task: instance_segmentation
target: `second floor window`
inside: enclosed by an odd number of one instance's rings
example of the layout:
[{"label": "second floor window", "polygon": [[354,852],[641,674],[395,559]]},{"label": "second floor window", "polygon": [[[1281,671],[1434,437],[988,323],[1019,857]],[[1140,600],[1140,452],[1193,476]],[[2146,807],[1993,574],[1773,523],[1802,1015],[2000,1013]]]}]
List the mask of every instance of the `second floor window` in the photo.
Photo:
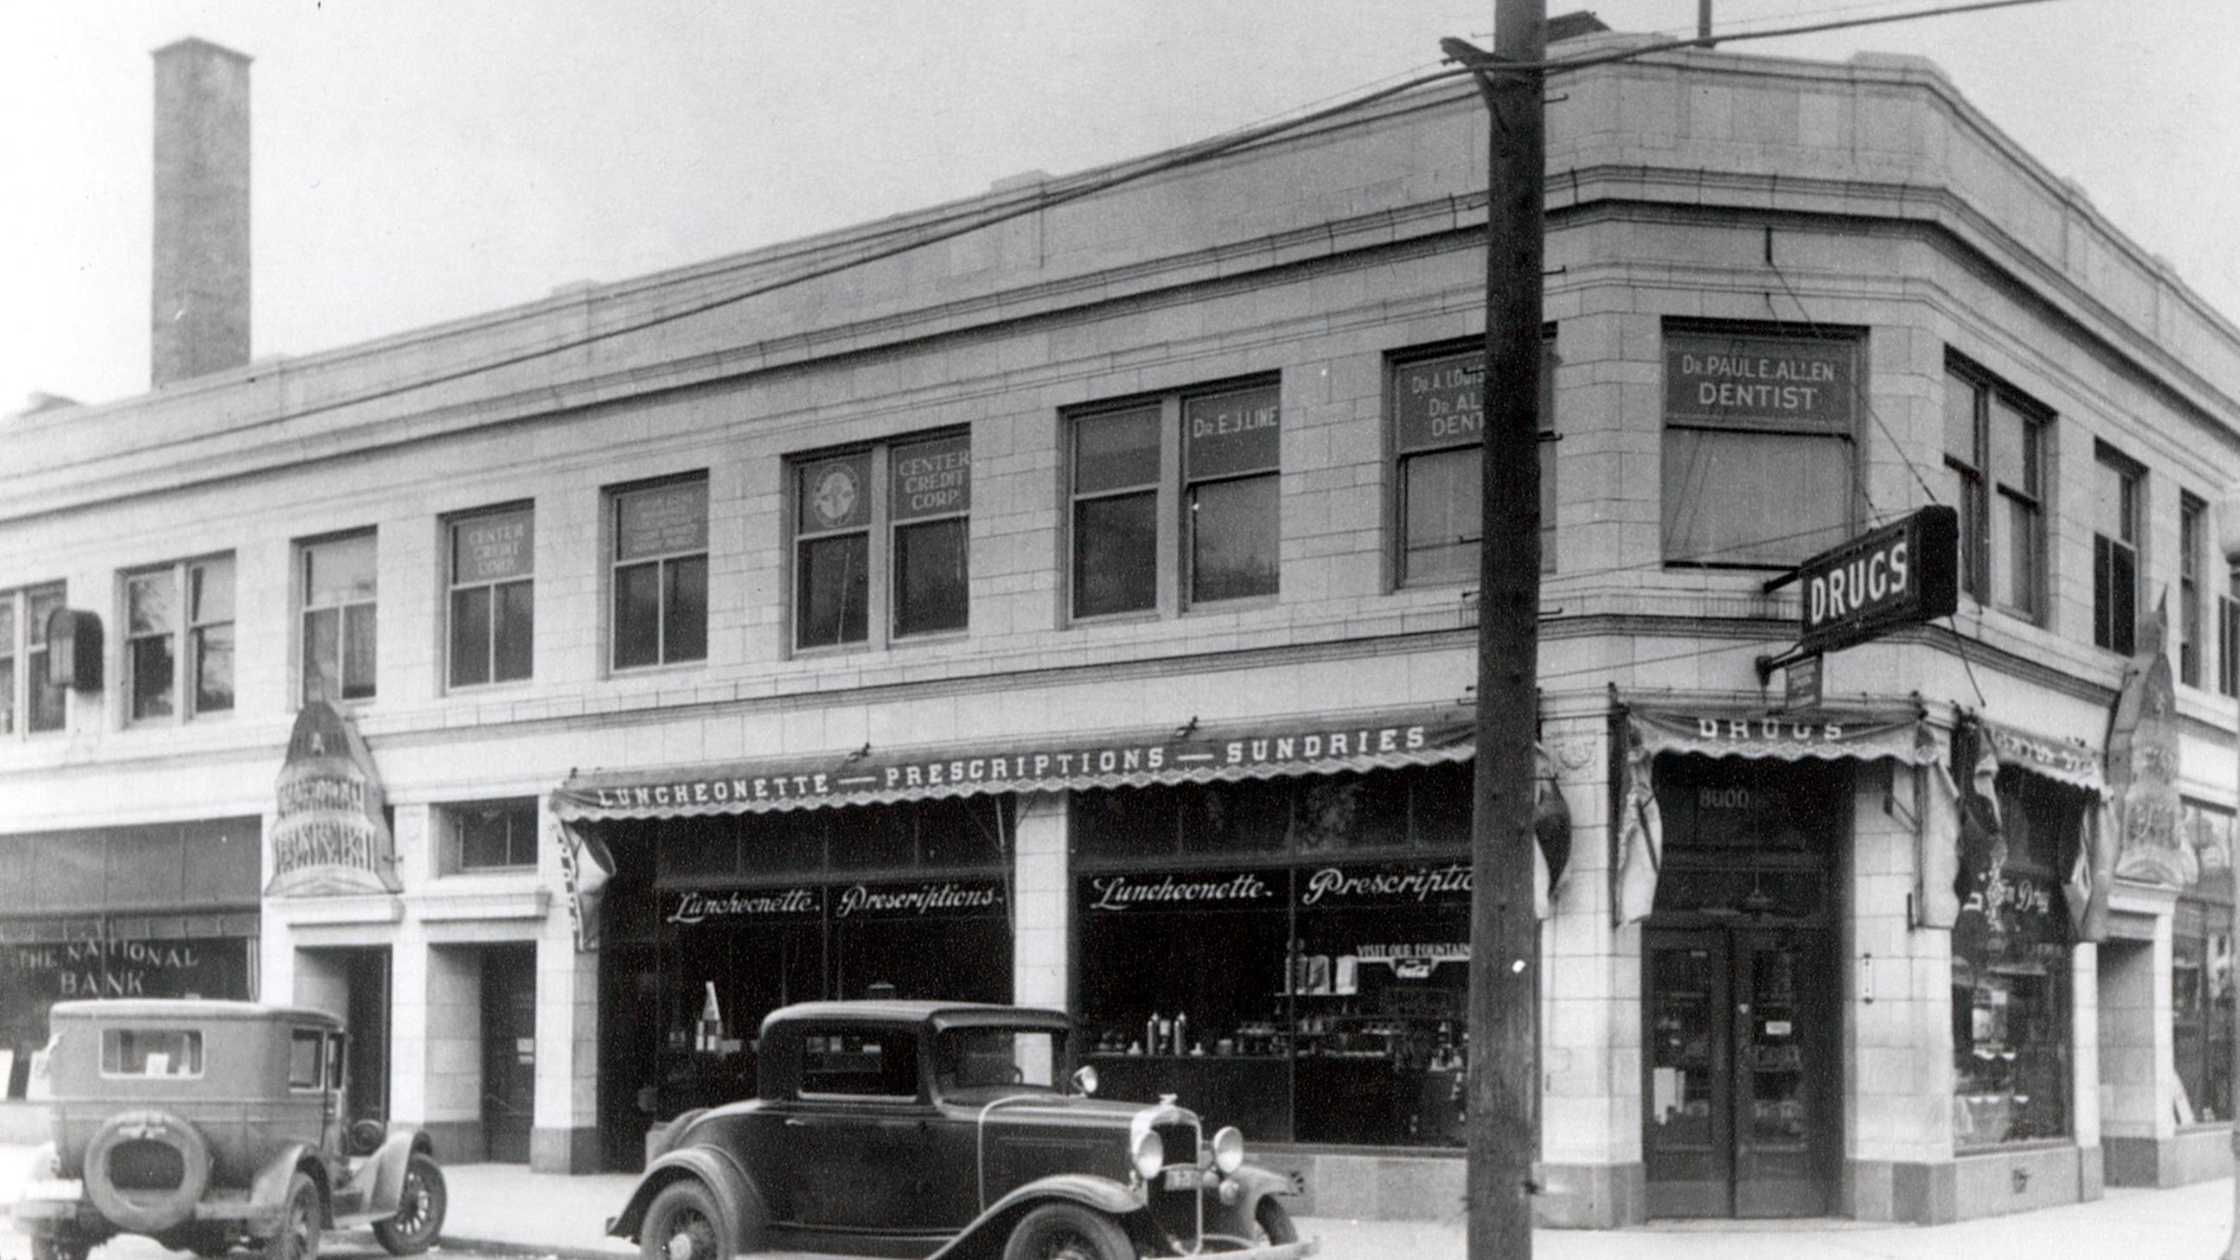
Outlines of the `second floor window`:
[{"label": "second floor window", "polygon": [[[1398,584],[1404,586],[1477,581],[1479,576],[1482,505],[1484,352],[1481,345],[1451,353],[1402,360],[1392,365],[1388,411],[1392,419],[1398,502]],[[1541,371],[1539,464],[1541,572],[1554,573],[1556,447],[1553,441],[1553,335],[1545,341]]]},{"label": "second floor window", "polygon": [[1664,330],[1664,424],[1661,446],[1662,535],[1665,564],[1707,567],[1789,567],[1846,539],[1853,531],[1857,450],[1855,444],[1863,337],[1776,325],[1727,328],[1677,324]]},{"label": "second floor window", "polygon": [[794,461],[794,648],[811,649],[871,642],[876,635],[897,638],[966,630],[969,607],[969,515],[971,503],[971,454],[968,434],[950,433],[801,458]]},{"label": "second floor window", "polygon": [[301,567],[299,597],[303,620],[302,699],[338,701],[370,699],[375,695],[376,653],[376,596],[375,535],[370,532],[302,544],[300,551]]},{"label": "second floor window", "polygon": [[2144,476],[2139,466],[2104,445],[2098,451],[2094,467],[2093,643],[2097,646],[2126,656],[2134,652]]},{"label": "second floor window", "polygon": [[[1227,600],[1274,597],[1279,590],[1280,415],[1277,384],[1184,394],[1073,416],[1070,422],[1071,470],[1072,614],[1076,619],[1145,612]],[[1169,433],[1180,433],[1179,443],[1165,442]]]},{"label": "second floor window", "polygon": [[131,720],[144,721],[231,711],[234,705],[234,561],[230,555],[181,563],[125,577],[127,682]]},{"label": "second floor window", "polygon": [[46,623],[54,611],[64,606],[64,585],[57,583],[0,593],[0,736],[58,731],[65,727],[66,689],[48,682]]},{"label": "second floor window", "polygon": [[708,578],[708,486],[704,477],[615,492],[614,496],[612,665],[618,669],[704,660],[707,653]]},{"label": "second floor window", "polygon": [[455,687],[527,679],[532,675],[534,603],[533,562],[534,544],[533,509],[521,507],[452,519],[447,526],[449,582],[449,681]]},{"label": "second floor window", "polygon": [[2180,682],[2199,687],[2203,682],[2203,592],[2206,503],[2190,495],[2181,495],[2180,511],[2180,604],[2177,628]]},{"label": "second floor window", "polygon": [[1945,466],[1960,519],[1961,588],[1982,603],[2034,622],[2044,617],[2046,577],[2045,514],[2043,484],[2048,414],[2037,404],[1957,356],[1949,356],[1945,384]]},{"label": "second floor window", "polygon": [[2218,600],[2220,631],[2218,689],[2222,695],[2240,696],[2240,566],[2227,563],[2226,594]]}]

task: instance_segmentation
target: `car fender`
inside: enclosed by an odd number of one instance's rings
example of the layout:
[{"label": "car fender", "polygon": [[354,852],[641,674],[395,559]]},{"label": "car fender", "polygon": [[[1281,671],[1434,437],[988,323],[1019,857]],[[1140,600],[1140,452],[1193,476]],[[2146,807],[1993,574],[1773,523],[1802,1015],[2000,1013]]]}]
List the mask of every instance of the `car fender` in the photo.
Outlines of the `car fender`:
[{"label": "car fender", "polygon": [[351,1173],[346,1189],[357,1193],[360,1214],[382,1217],[392,1215],[398,1210],[404,1178],[411,1156],[416,1153],[433,1155],[433,1141],[421,1130],[393,1131],[375,1152],[359,1161]]},{"label": "car fender", "polygon": [[1032,1209],[1048,1202],[1071,1202],[1113,1217],[1139,1246],[1155,1246],[1161,1243],[1160,1231],[1147,1212],[1147,1201],[1140,1189],[1094,1174],[1067,1173],[1048,1176],[1023,1184],[1001,1197],[927,1260],[978,1253],[997,1254],[1015,1221]]},{"label": "car fender", "polygon": [[268,1159],[252,1180],[249,1197],[253,1221],[260,1236],[276,1228],[285,1212],[293,1177],[300,1171],[309,1173],[320,1188],[322,1224],[330,1215],[331,1188],[327,1183],[325,1171],[308,1145],[299,1142],[288,1144]]},{"label": "car fender", "polygon": [[698,1181],[714,1196],[731,1223],[734,1234],[734,1251],[758,1251],[764,1248],[769,1218],[767,1202],[756,1183],[733,1158],[713,1146],[693,1145],[666,1152],[649,1164],[620,1213],[608,1221],[606,1234],[636,1241],[648,1207],[661,1190],[680,1180]]},{"label": "car fender", "polygon": [[1206,1202],[1207,1216],[1205,1228],[1207,1232],[1249,1238],[1260,1202],[1267,1197],[1292,1195],[1298,1193],[1298,1186],[1288,1175],[1263,1167],[1245,1164],[1225,1178],[1238,1186],[1239,1191],[1234,1204],[1223,1205],[1217,1196],[1208,1196]]}]

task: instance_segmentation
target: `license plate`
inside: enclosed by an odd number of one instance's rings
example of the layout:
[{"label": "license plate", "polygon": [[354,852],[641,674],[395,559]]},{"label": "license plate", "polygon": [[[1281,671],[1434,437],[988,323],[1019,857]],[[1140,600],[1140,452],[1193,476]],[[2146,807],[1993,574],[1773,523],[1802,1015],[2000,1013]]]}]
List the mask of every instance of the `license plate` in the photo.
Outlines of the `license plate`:
[{"label": "license plate", "polygon": [[1198,1170],[1192,1167],[1169,1167],[1164,1174],[1164,1188],[1171,1191],[1195,1190],[1199,1184]]}]

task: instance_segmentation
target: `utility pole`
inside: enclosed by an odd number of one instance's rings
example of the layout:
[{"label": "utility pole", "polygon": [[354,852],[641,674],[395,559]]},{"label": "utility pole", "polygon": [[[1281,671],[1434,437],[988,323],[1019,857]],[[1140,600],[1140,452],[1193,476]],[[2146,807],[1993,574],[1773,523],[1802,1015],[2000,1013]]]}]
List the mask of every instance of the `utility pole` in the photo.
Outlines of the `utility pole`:
[{"label": "utility pole", "polygon": [[1491,56],[1460,40],[1442,40],[1443,51],[1470,68],[1490,111],[1485,368],[1482,380],[1483,451],[1472,911],[1468,1006],[1467,1118],[1467,1252],[1470,1260],[1530,1260],[1533,1161],[1538,1152],[1538,1015],[1539,925],[1535,912],[1533,829],[1540,559],[1539,457],[1544,173],[1544,100],[1545,0],[1496,0],[1494,49]]}]

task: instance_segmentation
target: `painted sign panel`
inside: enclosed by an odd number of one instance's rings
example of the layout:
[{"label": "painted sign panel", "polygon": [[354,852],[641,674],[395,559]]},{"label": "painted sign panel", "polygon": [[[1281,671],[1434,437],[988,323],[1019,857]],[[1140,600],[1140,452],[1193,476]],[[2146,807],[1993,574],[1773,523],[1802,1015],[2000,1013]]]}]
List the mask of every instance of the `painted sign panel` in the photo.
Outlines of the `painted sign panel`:
[{"label": "painted sign panel", "polygon": [[480,583],[529,575],[532,569],[533,541],[533,515],[529,508],[459,521],[454,525],[453,583],[458,584]]},{"label": "painted sign panel", "polygon": [[393,839],[384,815],[384,797],[368,750],[342,712],[326,701],[309,701],[299,713],[279,778],[272,841],[272,878],[265,890],[266,897],[391,893],[399,891]]},{"label": "painted sign panel", "polygon": [[707,484],[702,480],[628,492],[617,499],[617,559],[624,561],[646,557],[704,550],[707,545]]},{"label": "painted sign panel", "polygon": [[891,516],[897,522],[962,514],[970,510],[971,468],[969,436],[961,435],[894,447],[890,457]]},{"label": "painted sign panel", "polygon": [[1801,594],[1800,649],[1818,653],[1869,641],[1894,627],[1950,615],[1956,610],[1958,589],[1957,512],[1949,506],[1933,505],[1806,560],[1797,571]]},{"label": "painted sign panel", "polygon": [[870,453],[866,451],[813,462],[802,467],[799,474],[799,528],[804,534],[862,527],[869,523],[871,509],[870,490]]},{"label": "painted sign panel", "polygon": [[1270,470],[1279,466],[1280,420],[1277,389],[1267,387],[1187,399],[1183,405],[1187,474],[1193,480]]},{"label": "painted sign panel", "polygon": [[1480,442],[1483,432],[1483,353],[1478,351],[1399,365],[1394,371],[1393,415],[1399,452],[1406,454]]},{"label": "painted sign panel", "polygon": [[1667,423],[1697,422],[1722,427],[1750,427],[1849,432],[1853,424],[1857,379],[1858,342],[1851,340],[1701,332],[1669,332],[1665,338],[1665,411]]}]

